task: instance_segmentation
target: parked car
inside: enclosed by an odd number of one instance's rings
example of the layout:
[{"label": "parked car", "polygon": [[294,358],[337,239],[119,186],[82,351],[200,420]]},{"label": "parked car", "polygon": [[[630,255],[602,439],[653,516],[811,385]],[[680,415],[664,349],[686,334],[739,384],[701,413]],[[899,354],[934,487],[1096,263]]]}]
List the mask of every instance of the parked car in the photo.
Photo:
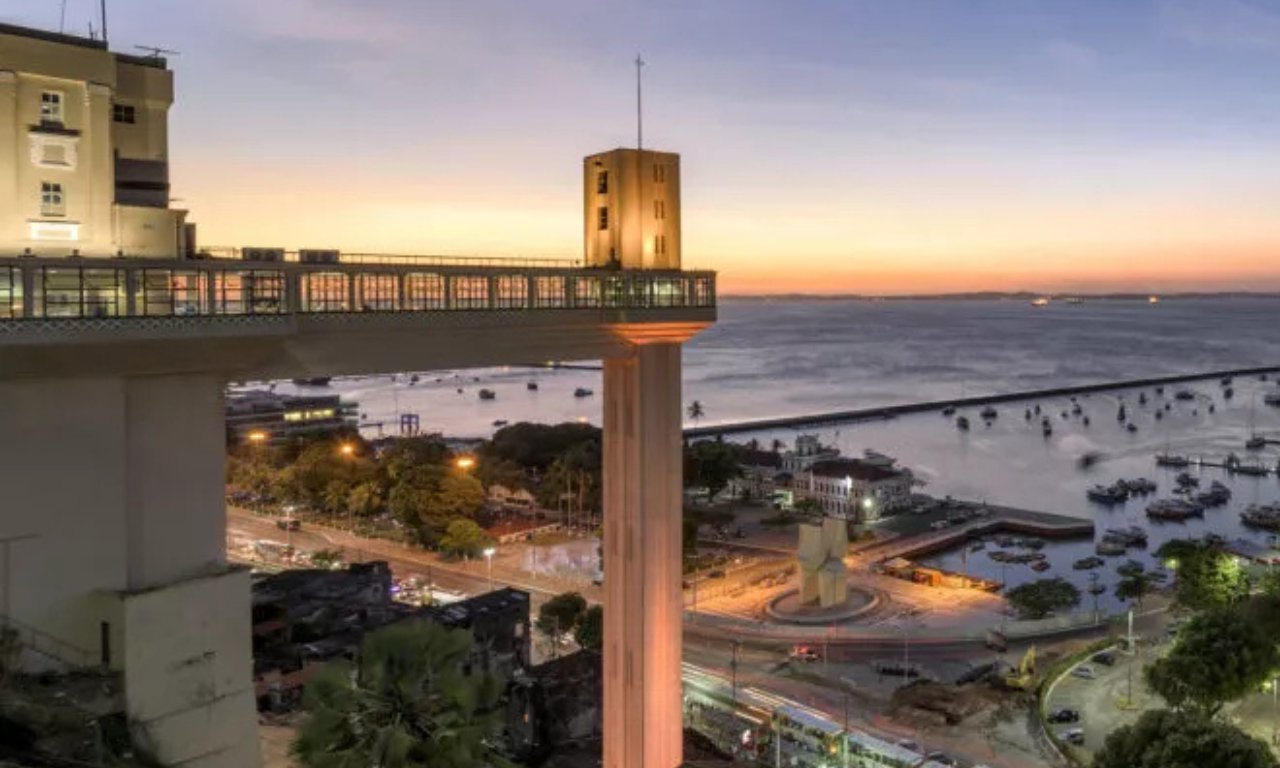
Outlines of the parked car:
[{"label": "parked car", "polygon": [[792,660],[807,662],[817,662],[820,658],[819,654],[813,647],[804,645],[798,645],[793,647],[789,655]]},{"label": "parked car", "polygon": [[1093,667],[1086,665],[1081,665],[1076,667],[1072,670],[1071,675],[1078,678],[1090,680],[1095,679],[1097,675],[1096,671]]},{"label": "parked car", "polygon": [[946,753],[935,751],[926,755],[926,761],[930,761],[934,763],[946,766],[958,766],[957,760]]},{"label": "parked car", "polygon": [[1081,728],[1073,728],[1062,731],[1058,735],[1059,739],[1068,743],[1079,746],[1084,744],[1085,738],[1084,730]]},{"label": "parked car", "polygon": [[278,529],[290,531],[297,531],[301,530],[301,521],[296,519],[282,519],[275,522]]},{"label": "parked car", "polygon": [[1115,653],[1104,651],[1094,654],[1091,658],[1092,661],[1107,666],[1112,666],[1115,662]]},{"label": "parked car", "polygon": [[1047,717],[1048,722],[1053,723],[1074,723],[1080,721],[1080,713],[1076,710],[1068,708],[1060,708],[1050,712]]}]

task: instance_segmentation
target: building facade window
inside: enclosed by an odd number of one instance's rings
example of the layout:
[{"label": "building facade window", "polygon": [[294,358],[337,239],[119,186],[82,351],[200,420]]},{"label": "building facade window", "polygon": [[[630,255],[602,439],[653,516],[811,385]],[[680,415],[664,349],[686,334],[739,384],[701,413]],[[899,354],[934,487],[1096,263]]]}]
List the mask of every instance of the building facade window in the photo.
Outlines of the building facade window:
[{"label": "building facade window", "polygon": [[56,91],[42,91],[40,105],[40,122],[43,124],[62,125],[64,121],[64,104],[63,93]]},{"label": "building facade window", "polygon": [[654,218],[658,220],[665,220],[665,202],[661,200],[654,200]]},{"label": "building facade window", "polygon": [[599,171],[597,174],[597,194],[604,194],[608,193],[608,171]]},{"label": "building facade window", "polygon": [[46,216],[65,216],[65,199],[62,184],[51,182],[41,182],[41,215]]},{"label": "building facade window", "polygon": [[654,253],[657,255],[666,255],[666,240],[665,235],[654,235]]},{"label": "building facade window", "polygon": [[666,179],[666,166],[661,164],[655,164],[653,167],[653,181],[656,183],[665,183]]},{"label": "building facade window", "polygon": [[599,230],[607,230],[609,227],[609,222],[608,207],[599,207],[597,213],[597,222]]},{"label": "building facade window", "polygon": [[134,105],[117,104],[112,104],[112,112],[113,122],[129,124],[134,124],[136,119],[136,111]]}]

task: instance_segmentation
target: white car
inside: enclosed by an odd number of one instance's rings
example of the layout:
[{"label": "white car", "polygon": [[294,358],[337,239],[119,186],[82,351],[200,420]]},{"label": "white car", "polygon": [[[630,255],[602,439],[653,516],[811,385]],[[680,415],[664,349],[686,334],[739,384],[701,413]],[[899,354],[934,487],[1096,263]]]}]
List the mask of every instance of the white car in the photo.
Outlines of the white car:
[{"label": "white car", "polygon": [[1085,735],[1082,728],[1073,728],[1062,731],[1058,734],[1059,739],[1068,743],[1079,746],[1084,744],[1085,739]]},{"label": "white car", "polygon": [[1071,675],[1078,678],[1089,680],[1095,679],[1097,675],[1095,670],[1093,667],[1086,665],[1081,665],[1076,667],[1071,671]]}]

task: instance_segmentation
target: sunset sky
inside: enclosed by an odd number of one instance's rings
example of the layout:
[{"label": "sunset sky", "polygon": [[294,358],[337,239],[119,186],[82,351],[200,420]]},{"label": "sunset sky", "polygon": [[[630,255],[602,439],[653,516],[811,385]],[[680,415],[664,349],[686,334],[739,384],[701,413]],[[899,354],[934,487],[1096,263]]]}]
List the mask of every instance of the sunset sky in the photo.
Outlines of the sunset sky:
[{"label": "sunset sky", "polygon": [[[646,57],[646,145],[683,154],[685,265],[720,270],[722,292],[916,293],[986,289],[1093,290],[1280,289],[1280,0],[376,0],[110,0],[113,48],[145,44],[174,48],[178,96],[171,120],[174,194],[191,211],[203,243],[328,247],[372,251],[574,257],[581,255],[580,157],[590,152],[634,143],[634,54]],[[0,0],[0,22],[57,29],[60,4],[54,0]],[[67,30],[84,34],[98,0],[67,0]]]}]

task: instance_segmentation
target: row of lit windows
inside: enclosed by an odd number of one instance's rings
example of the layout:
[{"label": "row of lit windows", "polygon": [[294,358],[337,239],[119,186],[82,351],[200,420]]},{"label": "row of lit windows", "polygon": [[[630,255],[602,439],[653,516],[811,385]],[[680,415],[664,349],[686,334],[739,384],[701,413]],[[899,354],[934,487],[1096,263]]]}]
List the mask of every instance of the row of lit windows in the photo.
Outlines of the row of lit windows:
[{"label": "row of lit windows", "polygon": [[[303,312],[398,311],[591,307],[662,307],[711,306],[714,302],[713,278],[665,278],[537,276],[457,276],[448,281],[442,274],[413,273],[404,275],[319,272],[299,275],[299,310]],[[216,314],[277,314],[285,311],[286,281],[284,273],[267,269],[209,273],[193,270],[139,269],[132,274],[132,313],[144,316],[172,316]],[[35,316],[52,317],[124,316],[130,312],[125,270],[70,267],[41,269],[36,275],[31,302]],[[23,287],[20,268],[0,266],[0,317],[17,317],[22,315]]]}]

